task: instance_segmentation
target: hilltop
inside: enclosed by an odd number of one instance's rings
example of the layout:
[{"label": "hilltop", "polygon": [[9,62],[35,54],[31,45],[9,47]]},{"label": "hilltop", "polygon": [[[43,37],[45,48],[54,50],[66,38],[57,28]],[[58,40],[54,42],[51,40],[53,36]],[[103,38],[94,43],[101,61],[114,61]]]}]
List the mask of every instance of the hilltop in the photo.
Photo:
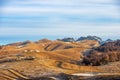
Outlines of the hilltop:
[{"label": "hilltop", "polygon": [[[109,67],[108,64],[101,66],[95,66],[96,65],[96,60],[98,60],[101,64],[101,59],[105,62],[106,60],[109,62],[113,62],[112,59],[116,61],[118,61],[118,57],[115,56],[119,54],[119,48],[120,44],[119,43],[120,41],[108,42],[104,44],[101,45],[98,40],[87,40],[75,41],[71,41],[71,38],[65,38],[69,40],[65,41],[61,40],[54,40],[54,41],[46,39],[39,40],[34,42],[29,40],[22,42],[18,42],[9,44],[2,46],[0,46],[0,67],[1,71],[0,72],[4,77],[9,77],[4,75],[4,74],[8,75],[13,76],[8,69],[12,69],[12,72],[16,73],[14,74],[19,74],[16,72],[22,73],[17,76],[19,76],[23,74],[30,77],[37,77],[44,76],[62,74],[60,73],[69,74],[78,73],[95,72],[109,72],[110,70],[114,72],[118,71],[119,73],[119,70]],[[114,56],[115,60],[111,57],[109,57],[109,59],[106,59],[106,56],[108,57],[108,54],[110,54],[109,56]],[[109,65],[116,64],[119,66],[119,63],[117,62],[115,63],[109,63]],[[102,58],[103,54],[107,54],[106,55],[105,57]],[[1,76],[0,79],[4,80],[3,76],[2,78]],[[90,64],[91,62],[94,66],[91,66]],[[105,71],[104,67],[108,67],[107,68]],[[100,52],[101,56],[98,56]],[[17,72],[13,71],[16,70]],[[115,67],[115,65],[112,66]],[[87,60],[87,65],[86,63]]]}]

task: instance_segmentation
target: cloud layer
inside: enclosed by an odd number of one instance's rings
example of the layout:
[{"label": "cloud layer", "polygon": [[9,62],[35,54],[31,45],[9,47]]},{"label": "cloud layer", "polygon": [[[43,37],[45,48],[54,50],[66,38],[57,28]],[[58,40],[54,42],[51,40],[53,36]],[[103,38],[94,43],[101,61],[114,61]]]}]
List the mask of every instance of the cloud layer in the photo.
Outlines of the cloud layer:
[{"label": "cloud layer", "polygon": [[107,37],[107,36],[112,37],[116,36],[118,38],[120,34],[120,14],[119,9],[120,7],[119,0],[1,0],[0,9],[1,10],[0,17],[0,36],[7,36],[5,37],[12,36],[21,36],[28,35],[28,36],[32,35],[37,36],[37,35],[46,36],[76,36],[76,37],[80,35],[96,35],[100,36]]}]

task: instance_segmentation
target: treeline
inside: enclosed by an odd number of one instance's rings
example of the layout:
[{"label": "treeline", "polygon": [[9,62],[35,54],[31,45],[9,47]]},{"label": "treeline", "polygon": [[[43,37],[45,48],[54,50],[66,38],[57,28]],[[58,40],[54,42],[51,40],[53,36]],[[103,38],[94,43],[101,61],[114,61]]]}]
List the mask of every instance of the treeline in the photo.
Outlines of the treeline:
[{"label": "treeline", "polygon": [[92,65],[96,66],[106,64],[109,62],[120,61],[120,40],[116,40],[118,41],[109,42],[102,45],[100,47],[94,48],[90,51],[88,55],[85,55],[85,56],[82,63],[86,65]]},{"label": "treeline", "polygon": [[94,49],[93,51],[106,52],[116,51],[120,51],[120,40],[116,40],[118,41],[110,42],[106,43],[102,45],[101,46]]}]

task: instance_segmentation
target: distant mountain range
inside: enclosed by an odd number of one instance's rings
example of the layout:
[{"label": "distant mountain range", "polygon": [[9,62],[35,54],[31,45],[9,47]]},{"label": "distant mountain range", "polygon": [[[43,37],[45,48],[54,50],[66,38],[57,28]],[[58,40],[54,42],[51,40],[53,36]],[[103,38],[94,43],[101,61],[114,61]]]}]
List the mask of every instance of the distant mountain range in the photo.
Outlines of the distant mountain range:
[{"label": "distant mountain range", "polygon": [[97,41],[101,44],[103,44],[107,42],[112,42],[114,40],[108,39],[104,41],[102,40],[103,39],[97,36],[87,36],[85,37],[79,37],[78,39],[70,38],[71,37],[61,39],[57,39],[57,40],[67,42],[78,42],[84,40],[93,40]]},{"label": "distant mountain range", "polygon": [[99,37],[95,36],[89,36],[85,37],[81,37],[77,39],[77,41],[86,40],[95,40],[101,42],[103,40]]},{"label": "distant mountain range", "polygon": [[[97,36],[82,36],[76,39],[72,37],[66,37],[62,39],[56,39],[57,41],[70,42],[79,42],[85,40],[93,40],[98,41],[101,45],[105,43],[114,41],[116,40],[109,39],[105,40],[101,40],[103,39]],[[22,44],[20,45],[30,43],[33,41],[28,40],[27,41],[14,43],[6,44],[9,45],[17,45]],[[43,39],[43,41],[47,41],[49,39]],[[118,40],[119,40],[119,39],[118,38]],[[40,39],[40,41],[41,41],[41,40]]]}]

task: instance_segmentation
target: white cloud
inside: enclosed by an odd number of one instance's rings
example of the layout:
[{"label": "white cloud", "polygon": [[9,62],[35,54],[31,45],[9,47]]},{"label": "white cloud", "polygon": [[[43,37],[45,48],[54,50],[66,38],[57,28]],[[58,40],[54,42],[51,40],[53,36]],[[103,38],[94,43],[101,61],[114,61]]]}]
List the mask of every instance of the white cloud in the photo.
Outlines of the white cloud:
[{"label": "white cloud", "polygon": [[[4,6],[1,8],[3,15],[35,15],[47,13],[49,14],[50,13],[55,13],[68,14],[72,14],[77,15],[75,14],[84,15],[82,14],[87,15],[99,15],[112,16],[116,17],[120,16],[117,8],[114,4],[114,0],[61,0],[63,1],[59,0],[25,0],[27,1],[21,0],[23,1],[19,0],[14,0],[12,1],[13,0],[9,1],[11,5],[5,6]],[[50,5],[55,5],[54,7],[50,7]],[[41,7],[41,5],[44,5],[44,7]],[[36,4],[40,4],[36,6],[35,6]],[[105,4],[106,2],[107,4],[107,5]],[[60,5],[59,6],[59,7],[56,6]],[[110,4],[113,3],[112,5]],[[29,7],[28,5],[29,3]],[[108,5],[109,4],[111,5]],[[78,7],[75,7],[76,6]]]},{"label": "white cloud", "polygon": [[79,35],[90,35],[105,36],[119,36],[120,34],[119,29],[120,31],[120,26],[118,25],[103,25],[105,26],[101,25],[97,26],[98,25],[88,25],[90,26],[86,25],[75,24],[77,25],[73,24],[73,25],[68,24],[70,25],[61,25],[61,27],[54,27],[40,28],[41,27],[33,28],[22,28],[18,27],[20,28],[12,27],[2,27],[0,30],[1,33],[0,36],[17,36],[22,35],[20,36],[30,35],[28,36],[32,35],[30,36],[34,35],[39,36],[37,35],[52,36],[78,36],[79,38]]},{"label": "white cloud", "polygon": [[[0,8],[2,12],[1,11],[2,15],[0,16],[4,15],[9,17],[10,16],[34,16],[32,17],[37,16],[43,15],[44,16],[48,15],[50,18],[49,22],[60,21],[60,19],[61,19],[59,15],[61,14],[70,15],[74,17],[73,15],[87,16],[91,18],[96,18],[93,16],[107,17],[120,19],[120,15],[116,5],[112,4],[113,2],[114,4],[114,0],[25,0],[27,1],[21,0],[15,0],[7,5],[3,6]],[[76,36],[80,34],[81,35],[96,35],[101,36],[99,35],[108,36],[119,36],[120,34],[120,24],[116,25],[111,25],[113,23],[109,23],[110,25],[105,25],[105,23],[103,27],[103,25],[87,25],[87,22],[86,25],[81,25],[81,23],[74,24],[72,23],[67,24],[67,22],[64,22],[64,25],[62,22],[62,25],[58,24],[53,25],[49,25],[45,26],[48,28],[40,27],[34,28],[29,28],[25,27],[26,28],[21,27],[21,28],[16,26],[15,24],[12,25],[17,27],[10,27],[9,28],[10,24],[9,22],[8,27],[4,27],[0,28],[0,36],[5,36],[9,35],[11,36],[16,35],[20,36],[18,35],[41,35],[64,36],[68,35]],[[34,22],[32,19],[27,21],[25,22],[27,22],[31,24],[32,20]],[[9,21],[7,22],[11,21],[11,19],[7,19],[6,22]],[[59,17],[54,16],[54,14],[58,15]],[[51,5],[54,5],[54,7],[49,6]],[[33,26],[34,27],[36,24],[32,24]],[[41,5],[45,5],[43,6],[41,8]],[[15,20],[18,21],[15,18],[13,21]],[[23,19],[24,23],[25,21],[25,19]],[[49,15],[52,14],[53,14],[53,16]],[[48,23],[44,23],[42,24],[46,24]],[[37,6],[35,5],[38,4]],[[19,20],[18,22],[20,22]],[[21,25],[20,23],[19,25]],[[39,23],[39,20],[38,21]]]},{"label": "white cloud", "polygon": [[100,15],[112,17],[118,17],[120,16],[117,9],[113,6],[109,6],[111,7],[95,7],[97,8],[91,7],[85,7],[79,8],[81,7],[77,8],[69,8],[65,7],[61,8],[54,8],[46,7],[48,8],[44,7],[46,8],[39,7],[41,8],[37,7],[3,7],[2,10],[3,15],[6,15],[4,14],[9,15],[32,15],[30,16],[35,15],[47,14],[54,13],[64,14],[77,15],[89,15],[87,16],[92,15]]}]

